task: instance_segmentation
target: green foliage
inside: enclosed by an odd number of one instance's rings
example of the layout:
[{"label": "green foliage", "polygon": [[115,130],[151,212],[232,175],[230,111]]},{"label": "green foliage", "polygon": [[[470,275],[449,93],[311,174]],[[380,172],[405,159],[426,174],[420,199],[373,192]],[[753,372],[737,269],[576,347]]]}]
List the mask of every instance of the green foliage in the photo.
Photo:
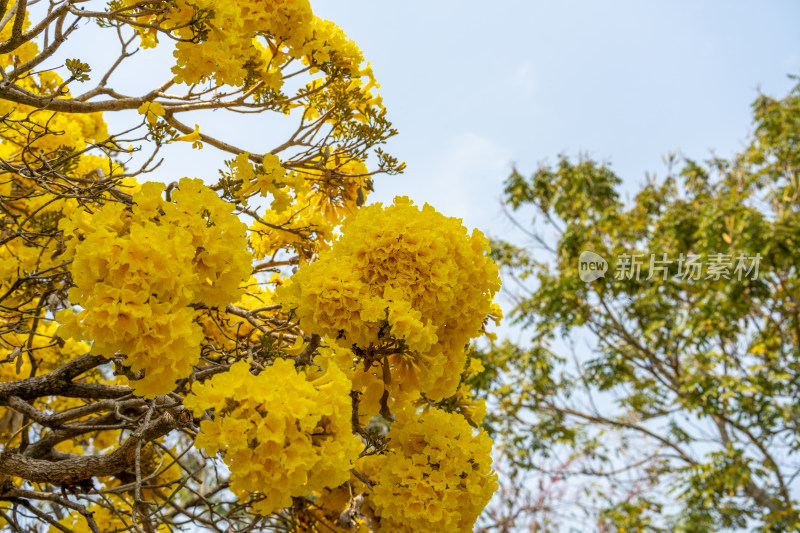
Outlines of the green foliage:
[{"label": "green foliage", "polygon": [[88,73],[91,71],[91,67],[78,59],[66,59],[65,65],[70,73],[70,79],[81,82],[88,81],[89,77]]},{"label": "green foliage", "polygon": [[[800,84],[781,100],[760,96],[753,105],[755,128],[750,144],[736,157],[698,162],[671,155],[666,158],[668,173],[661,179],[650,178],[627,204],[621,200],[621,180],[608,166],[582,157],[578,162],[562,156],[554,167],[541,167],[528,179],[516,171],[506,180],[505,203],[517,213],[536,212],[536,232],[546,225],[557,231],[555,240],[532,234],[539,245],[536,254],[502,241],[493,242],[493,258],[505,266],[506,273],[531,288],[519,298],[511,317],[531,333],[530,347],[495,344],[480,354],[492,376],[480,385],[499,407],[487,423],[503,442],[506,462],[518,468],[551,473],[552,457],[569,457],[559,465],[559,477],[586,485],[585,519],[602,528],[623,531],[715,531],[725,528],[754,528],[764,531],[789,531],[800,527],[796,476],[800,469],[800,275]],[[585,283],[579,275],[579,257],[586,249],[598,254],[610,263],[604,277]],[[590,338],[568,357],[555,357],[566,350],[563,339]],[[639,275],[622,267],[635,255],[642,256]],[[686,275],[693,255],[702,266],[699,276]],[[713,264],[729,266],[715,274]]]}]

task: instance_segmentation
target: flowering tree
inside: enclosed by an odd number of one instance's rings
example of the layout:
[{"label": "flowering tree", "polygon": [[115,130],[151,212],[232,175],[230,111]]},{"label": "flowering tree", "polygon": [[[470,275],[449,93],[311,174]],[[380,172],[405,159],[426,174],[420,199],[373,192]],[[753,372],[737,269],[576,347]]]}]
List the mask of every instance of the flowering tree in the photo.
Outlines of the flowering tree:
[{"label": "flowering tree", "polygon": [[[386,117],[372,72],[358,48],[334,24],[314,16],[307,1],[114,0],[99,9],[82,0],[1,1],[0,6],[0,217],[0,524],[12,531],[425,531],[468,531],[497,487],[490,459],[491,440],[478,429],[486,410],[467,385],[481,366],[467,356],[467,347],[500,312],[491,302],[499,286],[497,268],[487,256],[487,240],[477,231],[469,235],[460,222],[399,197],[392,206],[362,206],[376,174],[401,172],[404,166],[379,147],[395,133]],[[296,130],[278,147],[231,145],[184,117],[203,110],[282,116],[297,122]],[[217,181],[184,178],[169,184],[144,180],[168,145],[179,142],[225,154]],[[138,49],[172,49],[172,75],[136,96],[117,82]],[[60,60],[77,30],[90,31],[105,50],[117,42],[119,57],[98,75],[90,57]],[[128,110],[139,118],[135,127],[111,134],[103,114]]]},{"label": "flowering tree", "polygon": [[[544,166],[526,178],[515,171],[506,182],[505,202],[520,214],[527,208],[554,232],[555,239],[531,232],[537,252],[496,241],[493,254],[521,289],[512,317],[532,333],[528,347],[506,342],[485,350],[481,387],[495,396],[490,426],[501,436],[504,461],[516,486],[505,489],[501,504],[486,513],[491,530],[578,528],[599,531],[800,531],[800,463],[796,452],[800,447],[800,276],[800,84],[782,99],[760,96],[753,105],[753,134],[741,153],[704,162],[668,157],[668,175],[647,181],[627,203],[622,199],[619,177],[605,164],[562,157],[555,166]],[[576,340],[573,354],[561,340]]]}]

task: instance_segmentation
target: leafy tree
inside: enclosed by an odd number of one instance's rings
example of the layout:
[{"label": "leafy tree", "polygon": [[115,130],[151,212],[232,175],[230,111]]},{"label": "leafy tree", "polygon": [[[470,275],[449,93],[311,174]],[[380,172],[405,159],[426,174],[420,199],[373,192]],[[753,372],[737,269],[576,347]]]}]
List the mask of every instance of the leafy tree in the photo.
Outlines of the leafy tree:
[{"label": "leafy tree", "polygon": [[[504,462],[514,483],[507,499],[486,516],[499,531],[531,523],[544,529],[571,524],[606,531],[717,531],[733,527],[783,532],[799,529],[800,357],[800,86],[796,86],[783,100],[760,96],[753,105],[754,133],[745,150],[729,159],[714,157],[702,163],[670,154],[666,176],[649,179],[628,202],[621,199],[621,179],[606,165],[584,158],[560,157],[556,165],[540,167],[529,179],[515,171],[506,182],[504,201],[517,215],[534,212],[533,241],[528,248],[494,241],[493,254],[519,288],[512,318],[529,332],[530,344],[497,343],[483,353],[486,370],[475,383],[491,393],[497,406],[488,423],[503,440]],[[591,250],[609,263],[604,276],[592,280],[592,270],[580,270],[581,253]],[[541,232],[542,227],[554,230],[554,239]]]},{"label": "leafy tree", "polygon": [[[486,408],[472,397],[468,377],[480,369],[464,349],[499,312],[491,302],[500,282],[485,237],[434,211],[398,197],[392,206],[363,206],[376,175],[402,172],[404,166],[380,147],[395,133],[386,117],[373,74],[358,48],[332,23],[314,16],[307,0],[115,0],[98,9],[81,0],[54,0],[48,3],[1,0],[0,5],[0,440],[0,526],[11,531],[361,531],[458,532],[470,529],[497,486],[490,456],[492,441],[478,428]],[[203,110],[281,117],[298,124],[281,145],[239,147],[211,134]],[[169,145],[182,142],[221,153],[219,175],[164,183],[145,180]],[[173,52],[172,74],[139,94],[125,84],[148,74],[129,70],[130,57],[151,48]],[[95,56],[57,60],[72,51],[70,38],[78,32],[92,32],[94,50],[119,46],[119,57],[99,74]],[[125,111],[138,118],[134,127],[110,134],[105,115]]]}]

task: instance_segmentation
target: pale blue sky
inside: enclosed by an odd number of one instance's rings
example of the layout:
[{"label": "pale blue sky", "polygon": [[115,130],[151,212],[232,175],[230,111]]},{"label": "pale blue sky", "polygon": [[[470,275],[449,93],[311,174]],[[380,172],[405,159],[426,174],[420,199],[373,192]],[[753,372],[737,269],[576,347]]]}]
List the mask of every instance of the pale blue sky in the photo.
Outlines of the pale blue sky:
[{"label": "pale blue sky", "polygon": [[527,175],[543,160],[555,161],[557,154],[585,152],[606,161],[631,185],[644,181],[644,171],[662,172],[661,154],[678,149],[691,157],[704,158],[712,148],[724,157],[741,147],[750,129],[750,104],[760,91],[780,97],[793,85],[786,74],[800,74],[800,2],[792,1],[515,1],[484,2],[451,0],[387,2],[379,0],[311,0],[316,13],[337,22],[360,47],[373,66],[389,116],[401,133],[390,142],[389,150],[409,165],[405,175],[377,179],[375,200],[390,201],[394,195],[407,195],[491,233],[502,233],[508,227],[499,214],[498,196],[513,163]]}]

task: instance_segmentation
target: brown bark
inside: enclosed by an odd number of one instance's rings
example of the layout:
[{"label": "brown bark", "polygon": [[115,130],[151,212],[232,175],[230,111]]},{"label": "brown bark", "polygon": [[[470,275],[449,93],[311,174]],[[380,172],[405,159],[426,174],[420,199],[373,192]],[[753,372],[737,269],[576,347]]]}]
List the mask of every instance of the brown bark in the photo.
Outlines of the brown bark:
[{"label": "brown bark", "polygon": [[119,448],[108,454],[91,456],[86,456],[58,453],[51,456],[57,460],[37,459],[25,456],[16,449],[7,449],[0,453],[0,486],[4,477],[17,476],[36,483],[48,483],[59,486],[72,486],[97,476],[111,476],[130,468],[134,463],[138,441],[145,442],[156,439],[179,427],[187,425],[192,419],[191,414],[180,406],[165,412],[145,427],[131,435]]},{"label": "brown bark", "polygon": [[75,359],[47,374],[26,379],[12,381],[0,384],[0,405],[7,405],[12,395],[24,400],[29,400],[45,396],[55,395],[86,398],[115,398],[131,392],[129,387],[114,386],[94,384],[73,383],[72,379],[108,361],[105,357],[86,354]]}]

